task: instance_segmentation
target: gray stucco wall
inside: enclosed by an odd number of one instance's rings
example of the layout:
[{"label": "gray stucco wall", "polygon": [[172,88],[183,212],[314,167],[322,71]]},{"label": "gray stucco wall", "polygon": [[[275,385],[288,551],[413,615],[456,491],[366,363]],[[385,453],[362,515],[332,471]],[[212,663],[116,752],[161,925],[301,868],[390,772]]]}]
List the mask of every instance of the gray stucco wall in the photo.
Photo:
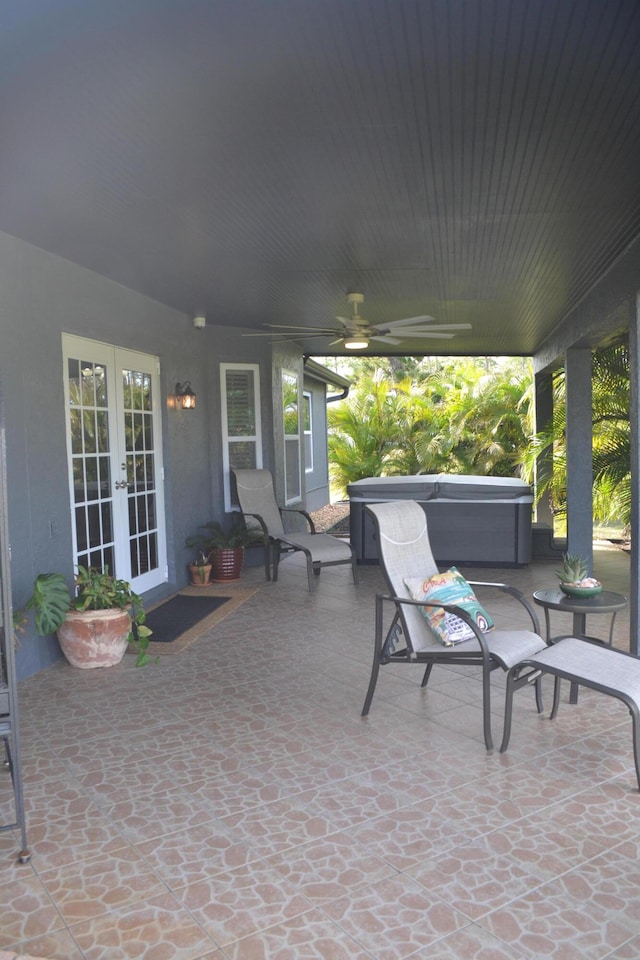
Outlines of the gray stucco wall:
[{"label": "gray stucco wall", "polygon": [[[68,489],[61,335],[65,332],[157,356],[160,361],[165,478],[165,496],[169,581],[148,600],[173,592],[186,582],[186,564],[190,555],[183,540],[202,523],[223,517],[219,362],[260,362],[263,399],[271,394],[271,364],[267,349],[253,338],[243,339],[237,331],[222,327],[195,329],[189,316],[137,294],[117,284],[5,234],[0,235],[0,370],[6,402],[9,532],[12,551],[13,606],[20,607],[30,595],[34,578],[39,572],[61,570],[72,580],[72,535]],[[60,657],[56,638],[39,638],[31,632],[22,638],[17,660],[19,677],[27,676]],[[173,410],[169,403],[176,381],[190,380],[199,400],[195,412]],[[270,404],[263,408],[263,442],[274,435]],[[265,449],[266,461],[273,463],[273,449]]]}]

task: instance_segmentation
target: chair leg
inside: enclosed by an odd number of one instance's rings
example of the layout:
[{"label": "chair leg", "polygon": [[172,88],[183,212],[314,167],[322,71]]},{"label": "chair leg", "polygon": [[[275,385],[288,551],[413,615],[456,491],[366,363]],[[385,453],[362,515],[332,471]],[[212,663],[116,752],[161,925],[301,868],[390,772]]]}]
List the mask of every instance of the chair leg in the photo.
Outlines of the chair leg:
[{"label": "chair leg", "polygon": [[365,700],[361,714],[362,717],[367,716],[371,705],[377,683],[379,671],[380,663],[378,655],[377,645],[371,672],[369,684]]},{"label": "chair leg", "polygon": [[421,688],[426,687],[433,667],[433,662],[430,662],[427,666],[424,673],[421,683]]},{"label": "chair leg", "polygon": [[[385,641],[382,640],[382,601],[380,597],[376,595],[375,632],[374,656],[368,689],[362,711],[361,716],[367,716],[372,701],[376,686],[379,672],[381,656]],[[396,621],[395,620],[392,629]]]},{"label": "chair leg", "polygon": [[352,552],[352,558],[351,562],[352,570],[353,581],[356,586],[358,583],[357,560],[355,553],[356,552]]},{"label": "chair leg", "polygon": [[535,690],[536,706],[538,714],[542,714],[544,710],[543,700],[542,693],[542,674],[536,678],[535,683]]},{"label": "chair leg", "polygon": [[632,717],[633,729],[633,744],[635,768],[638,785],[640,790],[640,716],[637,707],[633,706],[629,706],[630,712]]},{"label": "chair leg", "polygon": [[308,584],[310,593],[313,591],[313,583],[314,567],[311,555],[308,551],[304,551],[306,558],[307,568]]},{"label": "chair leg", "polygon": [[268,539],[266,539],[264,549],[264,556],[265,576],[267,581],[271,581],[271,572],[270,568],[271,564],[271,547],[270,543]]},{"label": "chair leg", "polygon": [[485,743],[487,751],[493,751],[493,744],[491,728],[490,697],[490,666],[488,662],[483,664],[483,726]]},{"label": "chair leg", "polygon": [[281,546],[278,540],[273,544],[273,573],[272,578],[275,583],[278,579],[278,571],[281,553]]},{"label": "chair leg", "polygon": [[505,701],[505,711],[504,720],[503,737],[500,749],[500,753],[506,752],[509,743],[511,730],[512,712],[514,688],[514,681],[518,668],[517,666],[508,672],[507,679]]},{"label": "chair leg", "polygon": [[561,682],[561,678],[556,675],[554,683],[554,692],[553,703],[551,712],[550,717],[551,720],[555,719],[559,708],[560,702]]}]

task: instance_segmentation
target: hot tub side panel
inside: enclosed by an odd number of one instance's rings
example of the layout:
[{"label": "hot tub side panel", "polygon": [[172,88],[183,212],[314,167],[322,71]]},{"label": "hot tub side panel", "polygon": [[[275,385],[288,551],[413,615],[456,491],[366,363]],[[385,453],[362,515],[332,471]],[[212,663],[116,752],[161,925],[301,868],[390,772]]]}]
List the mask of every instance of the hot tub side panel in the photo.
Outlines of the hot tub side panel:
[{"label": "hot tub side panel", "polygon": [[[375,479],[360,482],[349,486],[351,542],[361,563],[377,563],[377,548],[374,536],[374,523],[365,508],[368,502],[413,499],[420,502],[427,516],[430,540],[436,562],[440,567],[452,565],[521,566],[531,561],[531,536],[532,498],[529,487],[518,481],[511,485],[507,482],[491,483],[492,478],[477,478],[483,482],[473,485],[474,478],[464,477],[450,483],[451,477],[439,488],[431,480],[420,489],[419,478],[395,478],[396,484],[382,483],[376,487]],[[462,495],[463,499],[454,499],[453,495]],[[414,482],[399,483],[401,479]],[[422,498],[419,493],[428,493]],[[473,499],[474,489],[477,499]]]}]

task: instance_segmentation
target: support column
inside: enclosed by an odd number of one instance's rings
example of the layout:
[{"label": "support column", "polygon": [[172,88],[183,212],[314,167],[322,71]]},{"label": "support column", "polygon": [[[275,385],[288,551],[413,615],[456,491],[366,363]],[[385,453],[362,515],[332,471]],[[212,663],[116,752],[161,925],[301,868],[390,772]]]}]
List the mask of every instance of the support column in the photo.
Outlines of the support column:
[{"label": "support column", "polygon": [[[539,433],[547,428],[551,424],[553,416],[553,377],[551,371],[543,371],[535,374],[535,388],[534,427],[535,433]],[[553,468],[553,450],[548,450],[537,457],[534,470],[534,483],[537,489],[539,480],[548,477]],[[545,493],[538,502],[536,508],[536,522],[549,526],[553,529],[553,519],[549,494]]]},{"label": "support column", "polygon": [[585,557],[591,572],[593,563],[593,502],[592,423],[592,370],[591,349],[572,347],[566,351],[565,358],[567,510],[567,552]]},{"label": "support column", "polygon": [[636,297],[635,310],[629,318],[630,431],[631,437],[631,525],[630,588],[630,652],[636,656],[640,655],[639,620],[640,598],[640,292]]}]

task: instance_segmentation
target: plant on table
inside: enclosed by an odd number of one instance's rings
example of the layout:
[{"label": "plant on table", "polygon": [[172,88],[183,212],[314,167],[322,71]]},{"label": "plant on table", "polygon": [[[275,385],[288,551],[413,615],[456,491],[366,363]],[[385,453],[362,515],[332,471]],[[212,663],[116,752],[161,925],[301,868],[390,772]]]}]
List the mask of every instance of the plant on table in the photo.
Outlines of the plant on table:
[{"label": "plant on table", "polygon": [[576,589],[582,591],[596,591],[601,589],[600,581],[588,575],[588,565],[586,560],[578,555],[566,553],[563,556],[563,567],[555,572],[560,581],[561,589],[565,587]]}]

